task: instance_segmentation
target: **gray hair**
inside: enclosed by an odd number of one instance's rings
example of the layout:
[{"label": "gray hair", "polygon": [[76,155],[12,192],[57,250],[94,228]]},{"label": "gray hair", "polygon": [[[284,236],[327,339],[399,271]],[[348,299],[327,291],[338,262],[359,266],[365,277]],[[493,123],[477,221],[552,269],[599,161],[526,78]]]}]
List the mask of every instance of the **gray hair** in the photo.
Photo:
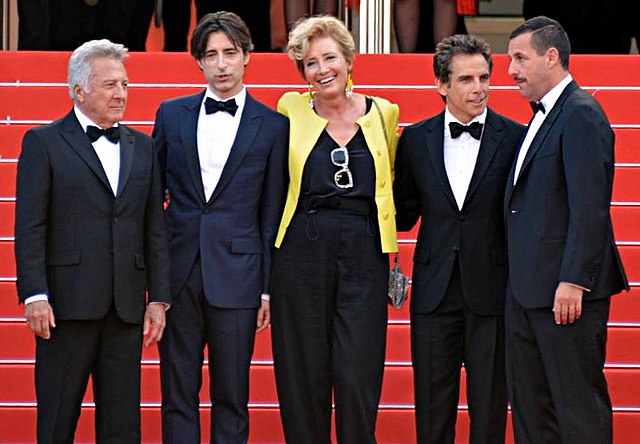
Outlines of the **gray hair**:
[{"label": "gray hair", "polygon": [[77,84],[87,92],[89,88],[89,78],[92,73],[92,60],[99,57],[111,58],[123,62],[128,56],[128,50],[124,45],[112,42],[106,39],[92,40],[85,43],[80,46],[72,53],[68,66],[68,83],[69,93],[72,100],[76,101],[77,98],[74,91],[74,88]]}]

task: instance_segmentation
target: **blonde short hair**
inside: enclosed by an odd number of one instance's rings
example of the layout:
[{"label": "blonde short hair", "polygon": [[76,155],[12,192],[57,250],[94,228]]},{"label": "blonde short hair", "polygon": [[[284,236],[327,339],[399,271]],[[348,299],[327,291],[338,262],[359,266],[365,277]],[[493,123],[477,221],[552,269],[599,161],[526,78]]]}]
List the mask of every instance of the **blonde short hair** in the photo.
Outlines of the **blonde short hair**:
[{"label": "blonde short hair", "polygon": [[303,61],[308,52],[309,43],[313,38],[320,37],[330,37],[334,39],[340,48],[342,54],[351,66],[355,57],[355,44],[351,34],[343,22],[332,16],[314,16],[299,20],[289,34],[287,49],[289,56],[295,63],[296,67],[304,79],[304,65]]}]

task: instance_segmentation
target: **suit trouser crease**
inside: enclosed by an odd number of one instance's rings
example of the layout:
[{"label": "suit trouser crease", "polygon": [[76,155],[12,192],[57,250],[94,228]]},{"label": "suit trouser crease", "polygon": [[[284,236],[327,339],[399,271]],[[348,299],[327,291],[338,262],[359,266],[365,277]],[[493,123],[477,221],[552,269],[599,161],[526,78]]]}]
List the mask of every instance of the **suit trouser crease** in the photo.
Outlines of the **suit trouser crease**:
[{"label": "suit trouser crease", "polygon": [[200,260],[196,260],[184,288],[179,292],[167,314],[167,326],[159,347],[161,362],[163,443],[201,443],[199,394],[202,386],[202,371],[205,344],[208,349],[209,391],[211,403],[210,442],[218,444],[227,443],[243,443],[247,441],[249,433],[248,401],[249,397],[249,370],[254,347],[257,309],[227,309],[214,307],[208,303],[203,293],[201,264]]},{"label": "suit trouser crease", "polygon": [[447,291],[437,308],[430,313],[411,313],[412,358],[414,370],[417,438],[420,444],[428,443],[439,444],[454,443],[460,383],[461,365],[465,365],[467,393],[470,421],[470,440],[471,444],[488,443],[504,443],[506,426],[507,404],[504,341],[504,320],[502,316],[481,316],[471,311],[464,301],[458,262],[456,260]]},{"label": "suit trouser crease", "polygon": [[379,234],[371,216],[352,214],[332,209],[321,208],[312,215],[298,211],[293,217],[282,246],[275,254],[272,279],[272,333],[276,379],[286,441],[291,444],[330,443],[332,389],[335,405],[337,439],[343,443],[375,443],[375,426],[383,376],[387,320],[388,255],[381,253]]},{"label": "suit trouser crease", "polygon": [[606,355],[607,323],[611,298],[583,302],[583,310],[580,319],[570,325],[555,325],[552,308],[526,309],[515,300],[512,291],[508,288],[505,321],[507,358],[507,374],[516,443],[521,444],[549,444],[564,443],[604,444],[612,442],[612,407],[603,370]]},{"label": "suit trouser crease", "polygon": [[112,308],[103,319],[88,321],[58,321],[49,341],[37,337],[35,374],[38,405],[38,443],[74,443],[74,436],[89,378],[91,375],[95,406],[96,443],[140,443],[140,365],[142,341],[142,330],[140,325],[123,323]]}]

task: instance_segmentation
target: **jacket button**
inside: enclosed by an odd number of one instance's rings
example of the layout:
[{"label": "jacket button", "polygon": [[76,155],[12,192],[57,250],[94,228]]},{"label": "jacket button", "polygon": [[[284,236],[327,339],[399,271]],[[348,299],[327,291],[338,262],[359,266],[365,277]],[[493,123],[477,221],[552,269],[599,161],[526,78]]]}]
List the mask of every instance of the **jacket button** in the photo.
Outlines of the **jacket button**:
[{"label": "jacket button", "polygon": [[510,211],[512,215],[517,215],[519,212],[519,210],[515,209],[511,209]]},{"label": "jacket button", "polygon": [[381,180],[380,185],[381,187],[385,187],[386,183],[386,182],[385,180]]},{"label": "jacket button", "polygon": [[383,215],[383,219],[386,220],[388,219],[389,215],[388,211],[387,213],[386,211]]},{"label": "jacket button", "polygon": [[382,151],[378,150],[376,152],[378,156],[381,156],[381,152]]},{"label": "jacket button", "polygon": [[465,220],[465,216],[463,215],[459,215],[458,219],[459,221],[463,221]]}]

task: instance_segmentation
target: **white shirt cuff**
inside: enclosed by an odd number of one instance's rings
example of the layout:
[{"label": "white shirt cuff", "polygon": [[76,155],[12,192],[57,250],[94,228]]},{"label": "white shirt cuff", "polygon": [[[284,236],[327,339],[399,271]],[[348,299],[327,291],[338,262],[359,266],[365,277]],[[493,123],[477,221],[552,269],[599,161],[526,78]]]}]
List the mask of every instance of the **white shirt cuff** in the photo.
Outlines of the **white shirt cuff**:
[{"label": "white shirt cuff", "polygon": [[34,302],[41,301],[48,301],[48,296],[45,294],[36,294],[25,299],[24,304],[27,305]]},{"label": "white shirt cuff", "polygon": [[269,302],[270,300],[270,295],[268,294],[261,294],[261,299],[262,301],[266,301]]},{"label": "white shirt cuff", "polygon": [[149,302],[148,306],[149,305],[156,304],[160,304],[164,306],[165,310],[165,311],[169,310],[170,306],[170,304],[164,302],[156,301],[154,302]]}]

